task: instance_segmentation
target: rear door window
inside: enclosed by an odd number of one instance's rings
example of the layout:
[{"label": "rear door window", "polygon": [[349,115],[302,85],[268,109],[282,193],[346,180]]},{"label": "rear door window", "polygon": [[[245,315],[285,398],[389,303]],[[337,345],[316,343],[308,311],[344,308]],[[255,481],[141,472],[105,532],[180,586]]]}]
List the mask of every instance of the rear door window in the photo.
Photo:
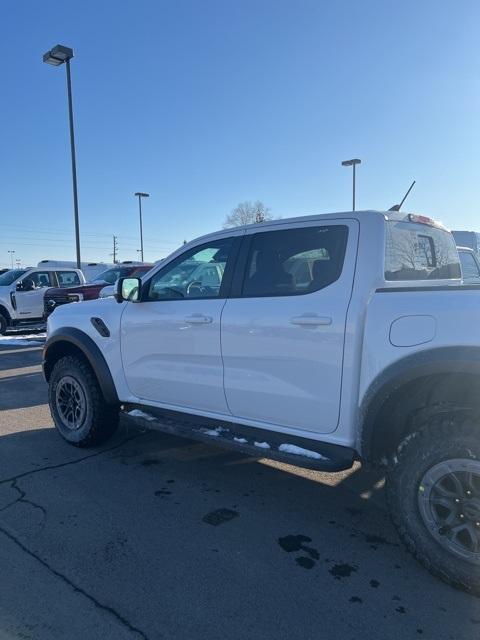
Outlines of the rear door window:
[{"label": "rear door window", "polygon": [[60,287],[68,287],[77,285],[81,285],[79,276],[76,272],[72,271],[56,271],[59,288]]},{"label": "rear door window", "polygon": [[242,297],[290,296],[310,293],[326,287],[336,281],[340,276],[343,265],[348,235],[348,227],[344,225],[330,225],[269,231],[256,234],[252,238],[242,292]]},{"label": "rear door window", "polygon": [[389,220],[386,224],[385,275],[385,279],[389,281],[399,281],[437,279],[461,279],[460,263],[453,236],[445,230],[417,223]]}]

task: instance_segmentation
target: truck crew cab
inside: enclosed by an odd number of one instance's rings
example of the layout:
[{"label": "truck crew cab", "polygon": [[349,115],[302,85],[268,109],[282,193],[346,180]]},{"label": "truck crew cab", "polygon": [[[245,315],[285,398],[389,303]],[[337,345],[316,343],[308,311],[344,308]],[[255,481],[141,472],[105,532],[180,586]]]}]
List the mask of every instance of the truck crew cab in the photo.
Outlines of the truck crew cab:
[{"label": "truck crew cab", "polygon": [[66,287],[83,284],[85,280],[83,274],[80,270],[69,268],[54,269],[50,268],[29,268],[27,269],[11,269],[0,276],[0,335],[4,335],[9,328],[42,322],[44,304],[43,299],[44,293],[49,286]]},{"label": "truck crew cab", "polygon": [[[179,249],[144,277],[119,279],[115,298],[63,306],[50,316],[43,363],[52,415],[59,433],[70,443],[83,447],[101,443],[115,431],[121,411],[152,428],[218,443],[247,453],[326,471],[350,468],[354,461],[385,468],[388,505],[398,533],[411,552],[434,574],[461,588],[480,593],[480,336],[477,329],[480,321],[479,286],[462,284],[459,258],[452,235],[438,223],[423,216],[396,212],[358,211],[278,220],[227,230],[200,238]],[[191,261],[210,268],[209,279],[197,279]]]}]

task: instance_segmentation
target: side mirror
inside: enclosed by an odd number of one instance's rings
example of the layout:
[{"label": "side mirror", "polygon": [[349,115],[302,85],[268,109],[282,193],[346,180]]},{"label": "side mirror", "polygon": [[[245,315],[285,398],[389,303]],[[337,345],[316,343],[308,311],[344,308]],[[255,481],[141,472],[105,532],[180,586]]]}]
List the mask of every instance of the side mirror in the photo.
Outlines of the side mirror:
[{"label": "side mirror", "polygon": [[115,284],[114,289],[114,296],[117,302],[120,303],[124,301],[138,302],[140,298],[141,284],[141,280],[138,278],[119,278]]},{"label": "side mirror", "polygon": [[19,281],[16,285],[16,290],[17,292],[21,292],[30,291],[34,289],[34,285],[33,281],[29,278]]}]

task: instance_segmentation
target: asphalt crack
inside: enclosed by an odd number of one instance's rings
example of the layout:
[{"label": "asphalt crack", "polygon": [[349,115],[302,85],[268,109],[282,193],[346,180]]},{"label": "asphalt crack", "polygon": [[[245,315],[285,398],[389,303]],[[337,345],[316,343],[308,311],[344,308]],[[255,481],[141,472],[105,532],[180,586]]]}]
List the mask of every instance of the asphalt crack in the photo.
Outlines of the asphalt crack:
[{"label": "asphalt crack", "polygon": [[82,457],[74,460],[38,468],[7,478],[0,480],[0,485],[8,483],[15,483],[20,479],[46,471],[53,470],[77,464],[89,459],[97,457],[105,453],[116,450],[131,441],[144,435],[143,432],[124,440],[118,444],[111,447]]},{"label": "asphalt crack", "polygon": [[108,613],[126,628],[133,633],[145,640],[150,640],[145,632],[135,626],[113,607],[101,603],[93,596],[72,581],[64,574],[54,568],[45,560],[32,551],[27,547],[17,538],[7,530],[0,526],[0,532],[10,540],[25,553],[34,559],[44,567],[51,573],[73,589],[75,593],[78,593],[90,601],[97,608]]},{"label": "asphalt crack", "polygon": [[29,505],[36,509],[41,510],[43,517],[42,529],[44,527],[47,515],[47,510],[41,505],[31,500],[26,498],[26,492],[21,489],[17,484],[17,480],[13,480],[10,485],[10,488],[18,492],[18,497],[14,500],[5,506],[0,509],[0,512],[3,512],[15,505],[21,503]]},{"label": "asphalt crack", "polygon": [[[0,525],[0,532],[14,543],[25,553],[34,559],[44,567],[52,574],[61,580],[76,592],[80,594],[93,603],[95,607],[108,613],[112,616],[127,629],[141,638],[145,640],[149,640],[147,635],[140,629],[136,627],[131,623],[120,613],[112,607],[101,603],[84,589],[73,582],[66,575],[55,569],[45,560],[40,557],[21,542],[18,538]],[[77,464],[89,459],[94,458],[119,448],[131,441],[142,436],[143,433],[125,439],[116,445],[71,461],[42,467],[7,478],[0,480],[0,485],[10,483],[10,488],[14,489],[18,493],[18,497],[10,503],[3,507],[0,512],[3,512],[10,508],[14,505],[20,503],[26,504],[41,511],[45,520],[47,516],[47,510],[41,505],[31,500],[26,497],[26,491],[22,490],[17,484],[20,479],[46,471],[53,470]]]}]

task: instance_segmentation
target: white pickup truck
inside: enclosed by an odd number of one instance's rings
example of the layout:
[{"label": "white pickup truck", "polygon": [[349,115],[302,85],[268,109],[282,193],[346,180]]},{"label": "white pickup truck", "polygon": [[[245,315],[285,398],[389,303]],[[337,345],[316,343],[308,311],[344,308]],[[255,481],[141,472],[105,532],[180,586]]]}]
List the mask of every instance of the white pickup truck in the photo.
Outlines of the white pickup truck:
[{"label": "white pickup truck", "polygon": [[30,324],[34,324],[42,322],[44,311],[44,293],[48,287],[69,287],[86,283],[82,270],[70,268],[59,268],[39,267],[41,268],[13,269],[9,270],[0,276],[0,335],[4,335],[8,328],[17,327]]},{"label": "white pickup truck", "polygon": [[[119,279],[115,298],[61,307],[49,318],[44,363],[52,415],[59,433],[77,447],[99,444],[114,432],[121,412],[152,428],[229,446],[242,452],[327,471],[347,469],[356,461],[386,468],[388,507],[403,542],[430,571],[459,587],[480,593],[480,446],[478,421],[480,412],[480,287],[462,284],[459,258],[452,235],[439,224],[423,216],[393,212],[362,211],[286,219],[227,230],[197,239],[177,251],[142,278]],[[192,261],[211,266],[212,279],[195,280]],[[177,277],[185,265],[185,277]]]}]

